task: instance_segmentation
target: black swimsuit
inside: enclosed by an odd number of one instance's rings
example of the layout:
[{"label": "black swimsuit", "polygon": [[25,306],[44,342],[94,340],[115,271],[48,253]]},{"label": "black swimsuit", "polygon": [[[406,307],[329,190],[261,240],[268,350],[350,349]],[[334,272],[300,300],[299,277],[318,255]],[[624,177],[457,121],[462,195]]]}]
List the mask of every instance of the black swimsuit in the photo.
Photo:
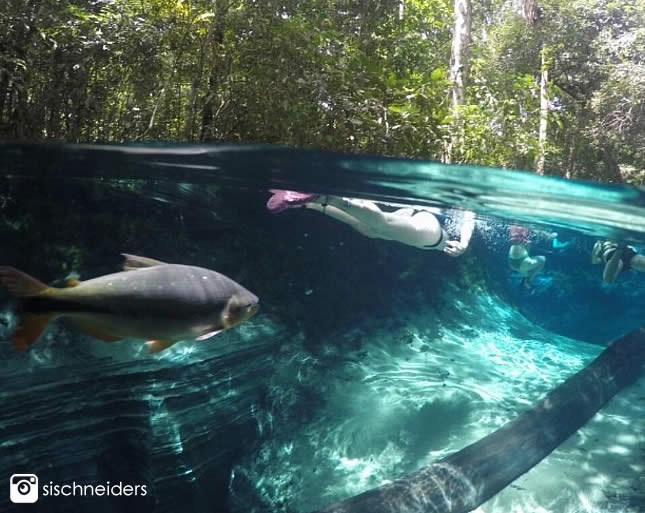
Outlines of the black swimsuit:
[{"label": "black swimsuit", "polygon": [[414,210],[410,217],[412,217],[420,213],[425,212],[432,214],[436,218],[440,225],[441,233],[440,231],[440,236],[438,240],[435,244],[429,244],[422,246],[425,248],[431,249],[435,248],[441,244],[447,235],[444,230],[441,226],[442,218],[445,219],[447,215],[438,213],[423,209],[412,209]]},{"label": "black swimsuit", "polygon": [[443,242],[444,238],[444,231],[441,227],[440,236],[438,240],[435,244],[429,244],[422,246],[425,248],[431,249],[436,247],[440,245]]},{"label": "black swimsuit", "polygon": [[[631,261],[638,253],[630,246],[626,246],[623,251],[620,258],[623,264],[622,271],[630,270],[631,266]],[[607,263],[612,257],[617,249],[617,244],[609,242],[604,242],[603,245],[602,259],[604,263]]]}]

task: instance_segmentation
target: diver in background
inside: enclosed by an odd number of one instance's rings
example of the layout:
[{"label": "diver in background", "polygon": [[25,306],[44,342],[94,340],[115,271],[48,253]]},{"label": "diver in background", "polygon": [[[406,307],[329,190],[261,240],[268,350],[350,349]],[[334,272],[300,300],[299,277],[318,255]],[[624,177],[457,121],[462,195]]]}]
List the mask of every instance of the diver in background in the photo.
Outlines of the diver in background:
[{"label": "diver in background", "polygon": [[[324,196],[283,190],[271,190],[273,195],[267,203],[267,207],[273,214],[294,207],[302,207],[318,211],[350,226],[367,237],[391,240],[421,249],[430,250],[441,250],[450,256],[457,257],[464,253],[469,244],[474,227],[474,214],[468,211],[464,212],[460,232],[460,240],[448,240],[448,236],[436,216],[434,210],[427,207],[403,207],[391,212],[383,211],[375,201],[323,195]],[[394,206],[384,202],[383,205]]]},{"label": "diver in background", "polygon": [[622,243],[618,243],[608,240],[601,241],[599,240],[593,246],[591,257],[591,263],[596,264],[605,263],[603,274],[603,281],[607,283],[613,283],[620,272],[632,269],[641,272],[645,272],[645,256],[638,254],[633,247]]},{"label": "diver in background", "polygon": [[[524,277],[522,281],[524,286],[529,287],[533,279],[543,268],[546,261],[546,257],[542,255],[530,256],[528,248],[530,232],[529,228],[516,225],[509,226],[509,240],[511,244],[508,255],[508,264],[511,269]],[[547,234],[544,232],[545,237],[552,239],[558,234]]]}]

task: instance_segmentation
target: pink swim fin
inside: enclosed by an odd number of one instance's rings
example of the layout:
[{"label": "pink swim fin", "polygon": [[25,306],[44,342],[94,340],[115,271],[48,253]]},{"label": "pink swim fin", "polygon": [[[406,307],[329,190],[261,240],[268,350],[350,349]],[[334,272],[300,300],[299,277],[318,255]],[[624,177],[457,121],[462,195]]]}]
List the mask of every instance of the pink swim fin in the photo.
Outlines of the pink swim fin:
[{"label": "pink swim fin", "polygon": [[281,212],[289,208],[301,205],[316,199],[318,195],[315,194],[303,193],[295,191],[273,189],[269,191],[273,194],[267,203],[267,207],[270,212],[275,213]]}]

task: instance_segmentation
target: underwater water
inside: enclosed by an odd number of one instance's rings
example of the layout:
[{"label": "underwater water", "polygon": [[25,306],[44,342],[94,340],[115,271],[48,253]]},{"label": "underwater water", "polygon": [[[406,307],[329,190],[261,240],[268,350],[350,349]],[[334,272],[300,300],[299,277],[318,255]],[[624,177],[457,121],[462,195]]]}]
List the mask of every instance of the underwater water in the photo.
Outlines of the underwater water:
[{"label": "underwater water", "polygon": [[[310,513],[415,472],[466,447],[501,428],[600,355],[609,342],[643,325],[645,274],[633,269],[621,271],[613,284],[603,283],[603,265],[592,265],[590,255],[597,239],[625,241],[639,254],[645,252],[645,193],[639,189],[546,178],[523,172],[261,146],[176,146],[159,144],[134,146],[0,145],[2,264],[16,267],[47,283],[62,284],[70,275],[84,280],[120,270],[122,252],[219,271],[259,296],[260,312],[232,329],[202,342],[183,341],[152,355],[142,339],[105,343],[56,320],[27,352],[15,352],[10,343],[16,323],[15,303],[3,287],[0,357],[0,458],[5,484],[13,474],[37,474],[41,493],[34,511],[78,512]],[[475,509],[480,513],[645,512],[645,378],[638,377],[540,462]],[[451,240],[458,237],[464,209],[475,212],[475,228],[468,250],[458,258],[364,235],[320,212],[296,208],[273,214],[266,207],[272,188],[371,200],[396,205],[422,205],[443,208],[440,219]],[[546,264],[529,286],[509,266],[509,226],[529,227],[529,254],[545,256]],[[104,484],[108,482],[145,486],[145,494],[122,496],[45,496],[45,484]],[[20,511],[29,506],[12,502],[9,493],[0,493],[0,511]],[[420,511],[402,501],[397,512]]]}]

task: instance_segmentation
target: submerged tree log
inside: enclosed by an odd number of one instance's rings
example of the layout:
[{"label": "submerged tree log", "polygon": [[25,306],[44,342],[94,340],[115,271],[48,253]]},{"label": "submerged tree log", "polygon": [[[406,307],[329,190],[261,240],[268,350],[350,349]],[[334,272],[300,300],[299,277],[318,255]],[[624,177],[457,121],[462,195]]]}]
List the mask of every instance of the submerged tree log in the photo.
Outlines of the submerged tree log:
[{"label": "submerged tree log", "polygon": [[590,364],[550,392],[534,406],[490,435],[448,457],[387,485],[373,489],[324,509],[320,513],[466,513],[476,508],[533,467],[588,421],[619,390],[635,381],[642,371],[645,360],[645,328],[640,328],[614,341]]}]

